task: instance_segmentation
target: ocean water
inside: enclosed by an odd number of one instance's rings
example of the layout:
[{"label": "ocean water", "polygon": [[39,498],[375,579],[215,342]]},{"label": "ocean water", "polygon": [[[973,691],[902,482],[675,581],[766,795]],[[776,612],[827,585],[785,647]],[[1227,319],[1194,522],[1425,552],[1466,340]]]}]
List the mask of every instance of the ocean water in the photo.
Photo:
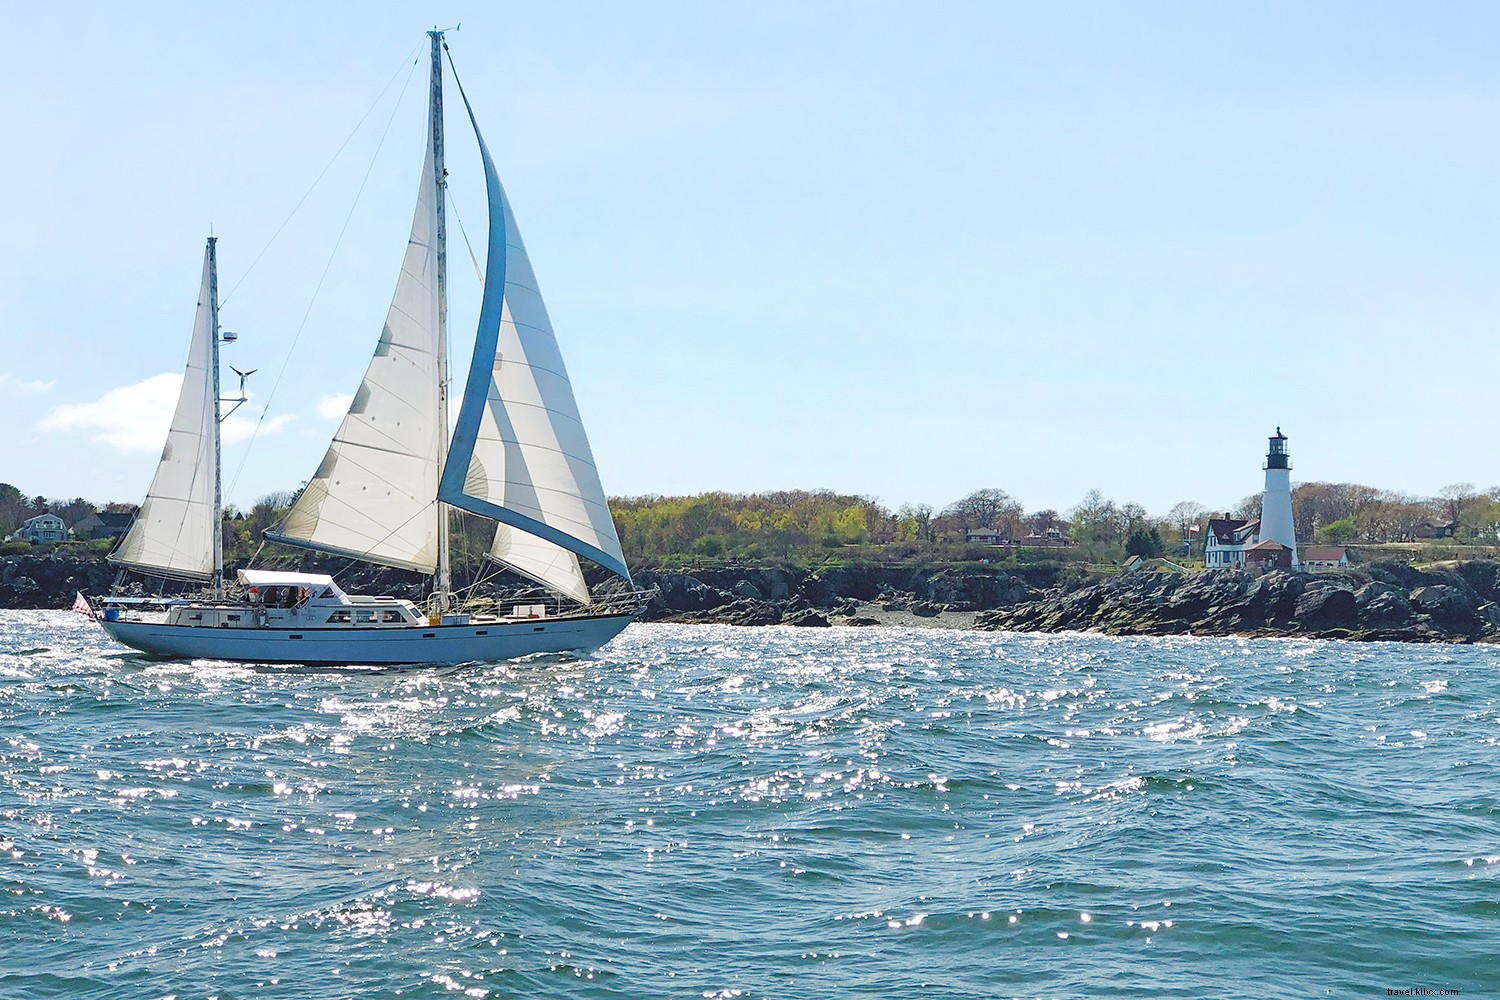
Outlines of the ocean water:
[{"label": "ocean water", "polygon": [[401,672],[311,671],[145,661],[112,644],[88,620],[64,612],[0,612],[0,997],[683,997],[687,998],[1377,996],[1408,989],[1474,998],[1500,989],[1500,649],[1261,640],[1132,639],[904,630],[635,626],[597,656]]}]

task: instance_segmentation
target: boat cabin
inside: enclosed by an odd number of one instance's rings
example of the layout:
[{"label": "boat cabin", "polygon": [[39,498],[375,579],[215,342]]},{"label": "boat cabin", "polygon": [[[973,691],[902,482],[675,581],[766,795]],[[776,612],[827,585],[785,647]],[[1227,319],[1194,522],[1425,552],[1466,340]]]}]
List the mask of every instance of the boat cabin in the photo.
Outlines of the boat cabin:
[{"label": "boat cabin", "polygon": [[294,628],[408,626],[426,624],[426,618],[411,601],[392,597],[351,596],[342,591],[329,575],[240,569],[237,581],[248,589],[245,602],[194,603],[170,609],[168,623],[204,627],[267,627]]}]

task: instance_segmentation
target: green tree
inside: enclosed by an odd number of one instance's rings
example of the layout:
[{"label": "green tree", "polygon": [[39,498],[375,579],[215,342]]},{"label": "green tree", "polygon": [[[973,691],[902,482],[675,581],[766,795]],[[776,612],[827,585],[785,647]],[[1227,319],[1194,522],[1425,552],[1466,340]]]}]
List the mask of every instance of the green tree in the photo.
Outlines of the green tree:
[{"label": "green tree", "polygon": [[10,534],[29,516],[27,512],[27,499],[18,488],[8,483],[0,483],[0,537]]},{"label": "green tree", "polygon": [[1118,507],[1097,489],[1091,489],[1080,503],[1069,512],[1070,529],[1073,540],[1095,558],[1106,557],[1109,549],[1113,547],[1115,552],[1119,553],[1118,544],[1124,536],[1124,518]]},{"label": "green tree", "polygon": [[1154,526],[1139,526],[1129,534],[1126,543],[1126,554],[1131,555],[1137,555],[1146,558],[1152,558],[1160,556],[1163,551],[1163,543],[1158,529]]},{"label": "green tree", "polygon": [[1318,528],[1315,535],[1317,541],[1323,544],[1341,545],[1355,538],[1357,530],[1355,520],[1352,516],[1331,522]]}]

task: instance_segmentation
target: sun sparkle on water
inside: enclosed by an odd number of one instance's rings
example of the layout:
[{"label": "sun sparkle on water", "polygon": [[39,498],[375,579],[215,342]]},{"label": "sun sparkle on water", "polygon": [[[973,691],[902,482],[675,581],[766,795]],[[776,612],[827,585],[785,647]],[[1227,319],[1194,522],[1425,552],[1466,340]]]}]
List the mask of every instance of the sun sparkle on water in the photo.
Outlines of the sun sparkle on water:
[{"label": "sun sparkle on water", "polygon": [[1281,990],[1358,996],[1405,983],[1479,993],[1500,976],[1493,902],[1500,887],[1497,676],[1490,648],[1014,635],[942,631],[636,626],[597,656],[402,672],[265,670],[215,663],[150,663],[121,652],[78,616],[44,612],[0,612],[0,848],[9,880],[0,920],[23,963],[0,959],[0,995],[111,996],[141,994],[706,996],[1255,995]]}]

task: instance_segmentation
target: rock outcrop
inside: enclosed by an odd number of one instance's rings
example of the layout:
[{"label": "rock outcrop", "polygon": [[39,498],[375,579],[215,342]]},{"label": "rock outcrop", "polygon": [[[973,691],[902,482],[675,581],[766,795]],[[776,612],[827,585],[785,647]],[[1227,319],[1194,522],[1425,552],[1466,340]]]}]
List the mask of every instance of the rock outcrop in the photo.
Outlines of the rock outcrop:
[{"label": "rock outcrop", "polygon": [[1051,585],[1056,579],[1055,567],[1038,567],[1029,580],[999,569],[943,566],[931,568],[873,565],[836,568],[815,572],[790,567],[754,568],[725,567],[687,572],[643,571],[635,575],[638,586],[659,588],[660,596],[643,615],[646,620],[730,624],[862,624],[875,622],[860,615],[861,603],[874,603],[889,611],[904,611],[920,617],[934,617],[946,611],[971,612],[1007,608],[1041,595],[1036,585]]},{"label": "rock outcrop", "polygon": [[[983,629],[1027,631],[1093,631],[1118,635],[1250,635],[1428,642],[1500,642],[1500,588],[1495,573],[1403,573],[1388,567],[1371,567],[1371,574],[1385,577],[1364,582],[1354,574],[1315,575],[1282,571],[1259,574],[1235,570],[1213,571],[1194,575],[1132,574],[1069,592],[1052,591],[1037,600],[980,615],[975,627]],[[1410,590],[1390,580],[1404,578],[1417,585]]]}]

